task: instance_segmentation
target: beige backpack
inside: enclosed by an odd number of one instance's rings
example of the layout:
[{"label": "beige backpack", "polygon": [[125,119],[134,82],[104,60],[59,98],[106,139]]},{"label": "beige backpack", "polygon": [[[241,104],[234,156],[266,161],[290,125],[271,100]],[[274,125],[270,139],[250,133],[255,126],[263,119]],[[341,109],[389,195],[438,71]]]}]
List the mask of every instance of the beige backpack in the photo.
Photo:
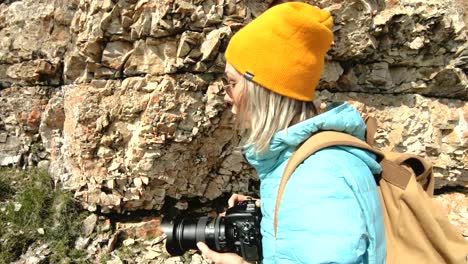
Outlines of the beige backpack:
[{"label": "beige backpack", "polygon": [[274,231],[276,237],[278,213],[283,192],[287,182],[295,168],[311,155],[317,151],[327,147],[338,145],[357,147],[371,152],[377,155],[383,170],[381,175],[375,175],[383,210],[387,247],[386,263],[391,264],[421,263],[428,264],[454,263],[455,264],[468,263],[468,242],[463,237],[460,232],[453,227],[439,206],[433,203],[432,197],[434,188],[434,177],[432,171],[432,165],[424,159],[416,155],[391,152],[384,153],[368,144],[372,142],[376,126],[375,120],[373,124],[368,122],[367,143],[345,133],[330,131],[319,132],[308,139],[289,159],[280,184],[277,197],[274,218]]}]

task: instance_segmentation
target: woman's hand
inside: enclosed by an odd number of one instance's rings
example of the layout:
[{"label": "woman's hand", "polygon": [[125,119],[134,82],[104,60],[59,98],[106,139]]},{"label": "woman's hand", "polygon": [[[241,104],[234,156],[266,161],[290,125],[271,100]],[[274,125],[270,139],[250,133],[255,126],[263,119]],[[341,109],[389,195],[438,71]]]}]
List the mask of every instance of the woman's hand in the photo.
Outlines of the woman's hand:
[{"label": "woman's hand", "polygon": [[[243,258],[236,254],[232,253],[219,253],[212,250],[203,242],[197,242],[197,246],[201,253],[216,264],[249,264],[249,262],[245,261]],[[237,203],[250,199],[255,200],[255,205],[260,208],[260,199],[253,199],[252,197],[234,193],[229,199],[228,202],[228,207],[233,207]],[[225,211],[219,215],[221,216],[225,216]]]},{"label": "woman's hand", "polygon": [[[258,207],[260,207],[260,199],[255,199],[249,196],[247,196],[239,194],[234,193],[229,199],[228,202],[228,207],[230,208],[234,206],[235,204],[246,200],[251,199],[255,200],[255,205]],[[225,212],[223,212],[218,215],[220,216],[225,216]]]},{"label": "woman's hand", "polygon": [[203,242],[199,242],[198,241],[197,246],[203,255],[212,261],[216,264],[250,264],[243,259],[243,258],[236,254],[232,253],[219,253],[212,250],[204,243]]},{"label": "woman's hand", "polygon": [[231,197],[230,197],[228,201],[228,205],[229,207],[233,207],[235,204],[246,200],[251,199],[255,200],[255,205],[258,207],[260,207],[260,199],[253,199],[252,197],[239,194],[234,193]]}]

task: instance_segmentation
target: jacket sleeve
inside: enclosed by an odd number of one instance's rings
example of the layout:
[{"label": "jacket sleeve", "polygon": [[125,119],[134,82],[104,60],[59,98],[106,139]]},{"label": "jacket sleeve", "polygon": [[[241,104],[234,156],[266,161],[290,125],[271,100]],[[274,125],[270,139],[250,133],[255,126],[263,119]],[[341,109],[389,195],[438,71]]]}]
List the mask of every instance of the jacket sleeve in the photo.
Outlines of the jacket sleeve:
[{"label": "jacket sleeve", "polygon": [[364,187],[361,193],[356,193],[346,180],[346,174],[362,174],[366,172],[358,167],[348,167],[345,171],[339,166],[325,162],[321,158],[321,162],[308,162],[298,167],[290,179],[286,187],[281,204],[278,221],[278,230],[276,250],[278,259],[277,263],[367,263],[367,252],[370,237],[367,230],[365,217],[356,195],[368,196],[367,191]]}]

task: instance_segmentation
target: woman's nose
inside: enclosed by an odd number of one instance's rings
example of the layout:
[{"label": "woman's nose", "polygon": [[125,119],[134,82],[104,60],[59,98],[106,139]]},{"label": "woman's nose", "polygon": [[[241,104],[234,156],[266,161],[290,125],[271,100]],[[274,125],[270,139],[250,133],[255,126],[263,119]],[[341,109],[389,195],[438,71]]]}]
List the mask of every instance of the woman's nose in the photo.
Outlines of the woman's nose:
[{"label": "woman's nose", "polygon": [[229,104],[232,104],[233,100],[232,99],[227,92],[224,97],[224,101]]}]

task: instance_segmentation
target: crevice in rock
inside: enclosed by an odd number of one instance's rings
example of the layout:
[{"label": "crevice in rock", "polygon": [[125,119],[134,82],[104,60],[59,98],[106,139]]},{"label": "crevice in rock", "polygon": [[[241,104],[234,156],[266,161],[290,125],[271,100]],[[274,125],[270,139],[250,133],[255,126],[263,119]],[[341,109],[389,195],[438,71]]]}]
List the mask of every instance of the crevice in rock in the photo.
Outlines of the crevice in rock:
[{"label": "crevice in rock", "polygon": [[440,195],[452,193],[462,193],[466,195],[468,195],[468,187],[458,186],[444,186],[444,187],[437,189],[434,190],[434,195]]},{"label": "crevice in rock", "polygon": [[15,2],[22,1],[20,0],[1,0],[0,3],[0,4],[4,4],[8,5]]}]

